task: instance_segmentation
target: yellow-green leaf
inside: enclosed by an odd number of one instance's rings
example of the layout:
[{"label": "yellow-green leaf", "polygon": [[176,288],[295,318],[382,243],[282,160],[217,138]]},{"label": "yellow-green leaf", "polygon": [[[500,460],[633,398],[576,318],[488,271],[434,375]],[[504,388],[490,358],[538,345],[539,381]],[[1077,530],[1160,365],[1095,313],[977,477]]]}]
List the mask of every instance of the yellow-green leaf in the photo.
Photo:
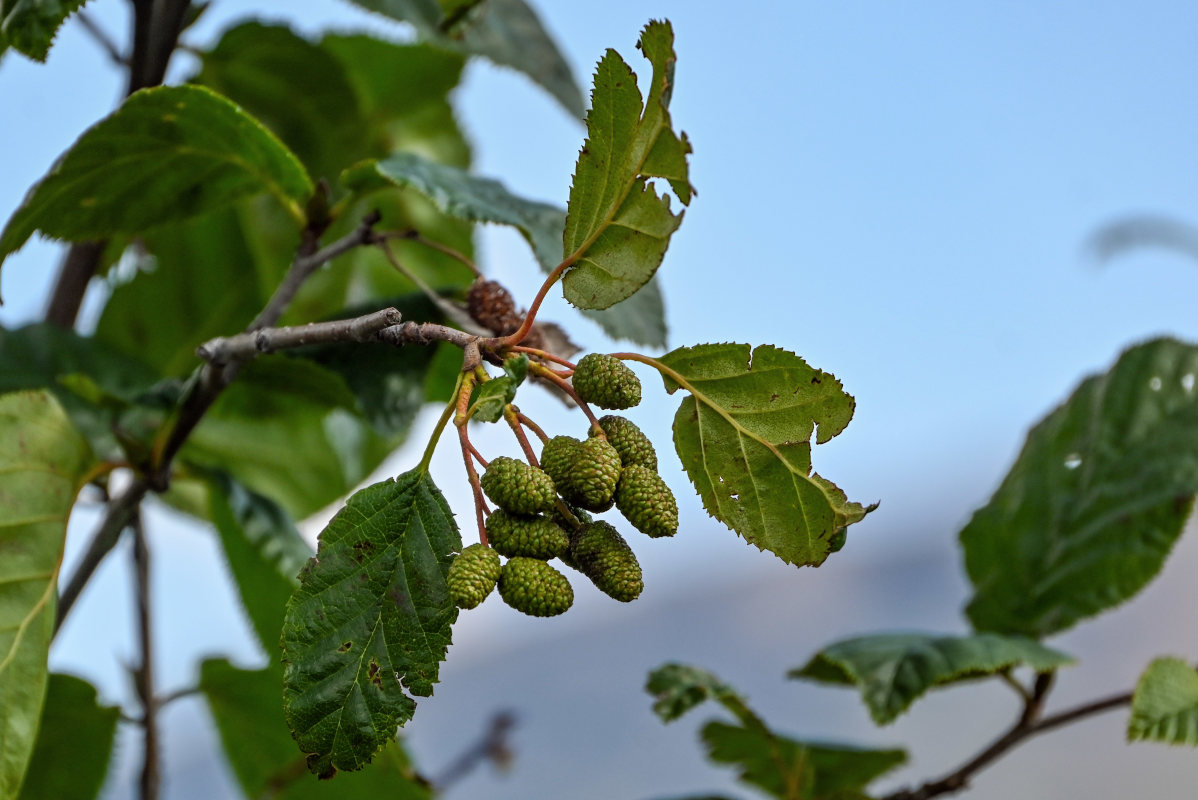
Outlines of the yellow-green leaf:
[{"label": "yellow-green leaf", "polygon": [[1128,740],[1156,741],[1176,745],[1198,745],[1198,670],[1179,658],[1160,658],[1153,661],[1138,682],[1133,698],[1128,730]]}]

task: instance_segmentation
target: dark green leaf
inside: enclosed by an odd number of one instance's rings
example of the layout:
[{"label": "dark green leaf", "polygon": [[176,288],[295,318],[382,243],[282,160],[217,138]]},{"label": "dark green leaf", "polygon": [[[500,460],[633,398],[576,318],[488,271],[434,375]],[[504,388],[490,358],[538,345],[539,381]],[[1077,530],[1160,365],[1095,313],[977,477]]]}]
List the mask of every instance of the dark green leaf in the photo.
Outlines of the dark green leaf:
[{"label": "dark green leaf", "polygon": [[719,702],[743,721],[748,721],[744,699],[712,673],[696,667],[675,663],[668,663],[651,672],[645,690],[656,698],[652,709],[665,722],[674,721],[695,707],[710,699]]},{"label": "dark green leaf", "polygon": [[1172,745],[1198,745],[1198,673],[1193,666],[1178,658],[1158,658],[1152,662],[1138,682],[1133,699],[1127,739],[1163,742]]},{"label": "dark green leaf", "polygon": [[704,726],[701,735],[714,762],[737,766],[741,780],[762,790],[775,797],[787,800],[818,800],[840,792],[864,789],[872,781],[906,761],[906,753],[900,749],[884,750],[861,749],[849,746],[802,742],[753,729],[713,721]]},{"label": "dark green leaf", "polygon": [[568,64],[532,9],[522,0],[489,0],[468,16],[448,34],[442,30],[444,18],[442,7],[434,0],[351,0],[357,5],[397,20],[410,23],[422,38],[432,43],[464,53],[484,56],[497,64],[511,67],[525,74],[544,88],[573,115],[579,118],[583,117],[583,97]]},{"label": "dark green leaf", "polygon": [[852,418],[855,402],[833,375],[813,368],[797,355],[766,344],[755,348],[740,344],[709,344],[673,350],[656,363],[670,394],[680,387],[689,391],[674,418],[674,441],[683,465],[709,512],[758,548],[771,551],[787,563],[818,566],[827,558],[834,534],[873,510],[851,502],[834,484],[811,472],[811,438],[814,431],[817,443],[824,443],[842,431]]},{"label": "dark green leaf", "polygon": [[461,540],[448,504],[426,473],[416,470],[356,492],[322,532],[316,558],[300,573],[301,584],[288,605],[282,640],[285,669],[284,708],[289,726],[314,773],[327,776],[339,770],[362,769],[378,748],[394,737],[396,727],[411,718],[416,704],[410,695],[429,696],[450,642],[451,627],[458,613],[450,599],[445,577],[454,553],[461,549]]},{"label": "dark green leaf", "polygon": [[966,636],[934,636],[926,634],[882,634],[843,640],[823,649],[804,666],[790,671],[789,677],[857,687],[875,722],[881,725],[893,721],[917,699],[932,688],[992,674],[1004,669],[1025,665],[1040,673],[1073,663],[1070,657],[1025,638],[983,633]]},{"label": "dark green leaf", "polygon": [[284,620],[285,606],[298,584],[298,573],[312,553],[286,512],[271,500],[246,488],[223,473],[212,475],[209,514],[216,528],[243,606],[264,649],[274,661]]},{"label": "dark green leaf", "polygon": [[56,613],[58,571],[61,564],[68,516],[84,477],[93,460],[87,444],[52,395],[45,391],[24,391],[0,395],[0,554],[0,687],[0,797],[16,797],[34,746],[47,683],[47,656]]},{"label": "dark green leaf", "polygon": [[0,53],[10,46],[34,60],[44,62],[58,29],[67,17],[83,5],[86,0],[0,0]]},{"label": "dark green leaf", "polygon": [[226,205],[244,196],[270,192],[301,221],[302,207],[312,192],[312,183],[295,157],[263,126],[220,95],[196,85],[145,89],[130,96],[118,110],[85,132],[29,194],[0,234],[0,260],[21,247],[36,229],[53,238],[81,240],[141,232],[163,224],[190,218]]},{"label": "dark green leaf", "polygon": [[1086,379],[1067,401],[1034,427],[1015,463],[988,504],[977,511],[961,533],[967,571],[976,592],[965,610],[975,628],[1038,638],[1067,629],[1080,620],[1116,606],[1136,594],[1158,573],[1190,513],[1198,483],[1198,348],[1169,339],[1157,339],[1127,350],[1109,372]]},{"label": "dark green leaf", "polygon": [[119,708],[98,705],[96,688],[86,681],[65,674],[50,674],[37,740],[18,800],[90,800],[98,795],[108,769],[116,728],[120,713]]},{"label": "dark green leaf", "polygon": [[667,106],[672,92],[674,60],[673,33],[669,23],[653,22],[644,29],[638,46],[654,68],[649,93],[644,105],[632,71],[613,49],[599,62],[587,120],[588,136],[579,155],[569,199],[564,238],[564,260],[572,264],[562,281],[566,299],[579,308],[605,309],[633,295],[652,278],[663,258],[671,236],[683,219],[671,211],[668,196],[659,196],[650,179],[666,179],[682,204],[689,204],[693,192],[688,175],[689,142],[673,132]]},{"label": "dark green leaf", "polygon": [[272,797],[276,800],[380,800],[430,800],[432,793],[427,783],[412,769],[408,756],[393,738],[376,757],[371,769],[354,774],[340,774],[335,782],[319,781],[306,774],[304,758],[297,750],[288,730],[279,701],[282,673],[277,667],[253,671],[236,668],[223,659],[212,659],[202,663],[200,685],[215,719],[225,752],[241,787],[248,798]]},{"label": "dark green leaf", "polygon": [[516,356],[510,357],[504,361],[503,368],[506,376],[512,380],[516,386],[521,385],[526,378],[529,360],[527,355],[521,353]]}]

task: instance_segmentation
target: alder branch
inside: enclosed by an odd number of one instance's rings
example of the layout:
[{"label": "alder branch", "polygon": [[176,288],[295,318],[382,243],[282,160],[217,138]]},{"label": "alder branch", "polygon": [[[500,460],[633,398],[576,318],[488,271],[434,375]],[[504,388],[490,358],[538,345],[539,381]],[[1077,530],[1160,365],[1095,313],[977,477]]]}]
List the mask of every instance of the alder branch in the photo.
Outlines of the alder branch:
[{"label": "alder branch", "polygon": [[76,15],[78,20],[84,29],[114,63],[122,67],[127,67],[130,63],[121,52],[115,41],[90,15],[86,10],[80,10]]},{"label": "alder branch", "polygon": [[140,790],[140,800],[158,800],[161,786],[158,719],[157,714],[159,704],[155,692],[154,662],[151,607],[150,558],[144,530],[141,523],[140,514],[136,514],[132,524],[134,546],[132,556],[135,574],[135,590],[138,639],[141,661],[135,672],[136,687],[143,709],[141,723],[143,730],[143,761],[139,784]]},{"label": "alder branch", "polygon": [[385,328],[402,323],[402,314],[392,306],[360,317],[294,326],[251,330],[229,337],[217,337],[199,346],[196,354],[213,365],[220,365],[251,360],[260,354],[313,344],[378,341],[378,333]]},{"label": "alder branch", "polygon": [[1005,733],[956,770],[938,779],[927,782],[915,789],[903,789],[884,796],[879,800],[928,800],[939,795],[955,793],[967,788],[972,776],[1029,738],[1109,710],[1130,704],[1133,694],[1129,692],[1094,701],[1047,716],[1040,716],[1046,697],[1051,686],[1053,673],[1041,673],[1037,678],[1036,684],[1029,696],[1019,720]]},{"label": "alder branch", "polygon": [[444,768],[441,773],[432,780],[432,784],[439,792],[443,792],[466,776],[484,761],[490,761],[499,768],[507,768],[515,756],[509,742],[509,734],[516,724],[516,716],[511,710],[502,710],[492,716],[487,729],[481,738]]}]

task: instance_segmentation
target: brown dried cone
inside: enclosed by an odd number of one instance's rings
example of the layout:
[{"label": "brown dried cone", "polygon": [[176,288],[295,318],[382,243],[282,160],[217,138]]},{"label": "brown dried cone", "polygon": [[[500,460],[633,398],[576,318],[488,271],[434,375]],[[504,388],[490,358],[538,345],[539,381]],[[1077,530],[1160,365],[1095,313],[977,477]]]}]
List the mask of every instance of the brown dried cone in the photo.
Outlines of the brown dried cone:
[{"label": "brown dried cone", "polygon": [[616,506],[629,522],[638,530],[654,538],[672,536],[677,532],[678,516],[676,501],[670,489],[656,472],[639,465],[632,465],[623,470],[615,495]]},{"label": "brown dried cone", "polygon": [[570,555],[578,570],[584,574],[604,593],[620,602],[629,602],[637,598],[643,590],[642,570],[631,548],[615,528],[607,522],[599,521],[583,525],[572,537]]},{"label": "brown dried cone", "polygon": [[474,321],[498,335],[504,335],[514,332],[521,324],[522,316],[518,312],[512,297],[505,287],[495,281],[479,278],[471,286],[467,294],[467,310]]},{"label": "brown dried cone", "polygon": [[545,516],[526,516],[511,514],[500,509],[493,512],[486,521],[486,529],[491,547],[500,554],[506,556],[521,556],[545,560],[561,556],[569,547],[569,536],[558,524]]}]

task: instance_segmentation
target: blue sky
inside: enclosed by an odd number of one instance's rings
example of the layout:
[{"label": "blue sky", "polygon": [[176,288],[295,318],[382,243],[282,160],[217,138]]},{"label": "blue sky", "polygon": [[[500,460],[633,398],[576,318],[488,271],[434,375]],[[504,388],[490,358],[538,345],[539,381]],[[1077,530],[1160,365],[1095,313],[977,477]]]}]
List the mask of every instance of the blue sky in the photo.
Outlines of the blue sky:
[{"label": "blue sky", "polygon": [[[1125,214],[1156,213],[1198,222],[1198,117],[1187,97],[1198,73],[1198,5],[1183,2],[815,3],[610,2],[537,4],[585,86],[603,49],[615,46],[638,72],[644,65],[633,45],[648,17],[672,19],[679,57],[672,116],[693,141],[692,174],[698,193],[661,269],[673,346],[710,341],[773,342],[836,374],[858,401],[857,418],[840,438],[815,450],[815,467],[861,502],[881,501],[881,509],[850,533],[844,564],[953,546],[955,532],[1006,471],[1028,426],[1066,396],[1082,375],[1106,368],[1128,342],[1163,333],[1195,339],[1198,264],[1167,251],[1144,249],[1099,267],[1083,249],[1094,229]],[[0,66],[0,215],[7,217],[25,192],[84,127],[110,111],[122,88],[105,57],[70,22],[44,67],[10,55]],[[477,169],[532,197],[564,203],[583,130],[523,77],[475,63],[458,95],[461,120],[475,145]],[[167,682],[184,683],[195,652],[233,651],[255,658],[230,597],[213,595],[203,621],[166,599],[168,585],[206,592],[220,569],[205,535],[161,514],[163,618],[186,626],[164,632]],[[676,541],[646,543],[641,562],[660,593],[715,573],[793,573],[704,516],[675,459],[662,466],[680,499],[684,529]],[[113,564],[85,599],[54,656],[61,664],[89,672],[113,695],[125,692],[119,666],[94,663],[92,646],[125,657],[129,640],[102,622],[127,607],[121,566]],[[4,264],[0,324],[16,325],[39,317],[56,261],[54,246],[35,242]],[[527,301],[541,280],[521,239],[507,231],[488,228],[480,238],[485,267]],[[311,31],[327,26],[395,32],[400,29],[333,0],[273,5],[270,10]],[[635,417],[664,447],[675,401],[656,391],[657,378],[644,372],[648,398]],[[470,513],[453,447],[444,447],[435,466],[460,517]],[[556,297],[542,313],[569,325],[589,348],[616,349]],[[218,0],[194,38],[201,42],[255,6]],[[499,636],[508,615],[486,605],[458,636]],[[96,0],[87,8],[106,28],[123,37],[125,4]],[[620,613],[596,602],[579,609],[579,621]],[[533,405],[562,428],[576,425],[547,402]],[[89,525],[85,513],[71,531],[76,544]],[[390,467],[394,473],[413,457],[405,452]],[[818,572],[836,575],[836,558]],[[810,569],[792,579],[815,580]]]}]

